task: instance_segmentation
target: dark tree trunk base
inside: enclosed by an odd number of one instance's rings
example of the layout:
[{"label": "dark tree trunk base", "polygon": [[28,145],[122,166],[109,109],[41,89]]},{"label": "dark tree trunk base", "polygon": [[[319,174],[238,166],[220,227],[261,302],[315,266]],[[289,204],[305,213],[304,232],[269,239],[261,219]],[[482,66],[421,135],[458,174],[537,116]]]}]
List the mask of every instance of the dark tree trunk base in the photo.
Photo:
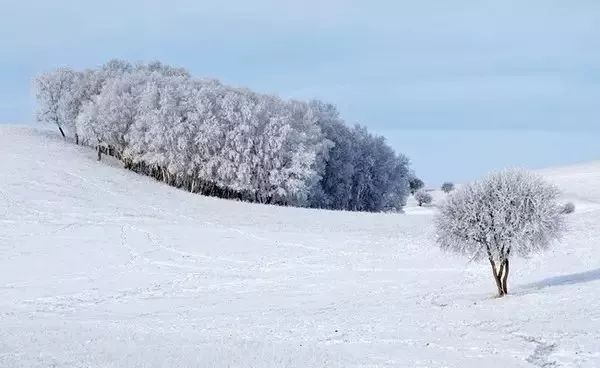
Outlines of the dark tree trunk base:
[{"label": "dark tree trunk base", "polygon": [[504,290],[502,284],[501,275],[502,271],[502,267],[498,270],[496,266],[496,264],[493,259],[489,259],[491,265],[494,279],[495,280],[498,292],[498,297],[503,297],[504,295]]},{"label": "dark tree trunk base", "polygon": [[502,261],[499,268],[495,267],[497,266],[493,259],[489,259],[491,265],[494,279],[497,287],[498,293],[498,297],[502,297],[508,294],[507,282],[508,278],[509,270],[509,263],[508,258]]},{"label": "dark tree trunk base", "polygon": [[509,262],[507,258],[504,262],[504,268],[502,278],[502,288],[504,295],[508,294],[507,284],[509,269]]}]

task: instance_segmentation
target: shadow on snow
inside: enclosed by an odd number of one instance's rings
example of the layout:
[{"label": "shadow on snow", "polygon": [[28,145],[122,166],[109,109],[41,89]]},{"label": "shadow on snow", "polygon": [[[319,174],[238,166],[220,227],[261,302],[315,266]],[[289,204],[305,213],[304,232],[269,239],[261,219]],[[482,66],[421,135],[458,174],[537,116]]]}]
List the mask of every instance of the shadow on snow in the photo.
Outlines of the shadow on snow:
[{"label": "shadow on snow", "polygon": [[600,268],[595,269],[583,272],[570,274],[547,278],[540,281],[520,286],[520,289],[528,290],[533,289],[540,289],[548,287],[568,285],[583,283],[600,280]]}]

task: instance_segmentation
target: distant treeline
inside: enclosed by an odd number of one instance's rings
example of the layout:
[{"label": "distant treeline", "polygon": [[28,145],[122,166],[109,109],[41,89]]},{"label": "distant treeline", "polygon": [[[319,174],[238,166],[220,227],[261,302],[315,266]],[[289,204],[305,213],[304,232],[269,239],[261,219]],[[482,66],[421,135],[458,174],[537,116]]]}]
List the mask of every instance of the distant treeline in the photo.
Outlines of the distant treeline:
[{"label": "distant treeline", "polygon": [[195,193],[257,202],[310,207],[364,211],[375,211],[401,209],[409,192],[409,170],[407,157],[394,152],[382,137],[371,135],[363,126],[348,127],[340,117],[335,107],[319,101],[303,102],[256,93],[246,89],[226,86],[215,80],[193,79],[186,70],[157,63],[135,64],[113,59],[98,69],[79,71],[62,68],[40,75],[35,81],[39,120],[56,124],[63,135],[72,138],[76,143],[96,147],[101,152],[112,155],[122,161],[125,167]]}]

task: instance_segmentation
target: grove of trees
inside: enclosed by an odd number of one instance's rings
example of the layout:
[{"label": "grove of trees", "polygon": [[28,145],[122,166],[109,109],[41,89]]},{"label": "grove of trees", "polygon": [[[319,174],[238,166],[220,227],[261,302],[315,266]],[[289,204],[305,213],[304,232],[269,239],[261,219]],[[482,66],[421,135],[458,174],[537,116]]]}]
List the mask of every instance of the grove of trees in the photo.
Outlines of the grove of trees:
[{"label": "grove of trees", "polygon": [[195,79],[185,70],[158,63],[134,64],[119,60],[112,60],[97,69],[78,71],[67,68],[60,68],[39,76],[34,83],[38,107],[38,119],[56,125],[62,135],[77,143],[97,148],[99,160],[103,152],[123,161],[124,167],[195,193],[264,203],[362,211],[398,210],[404,206],[409,192],[409,161],[404,155],[395,153],[382,137],[372,135],[362,126],[347,127],[334,106],[318,101],[283,100],[275,96],[256,93],[244,88],[234,88],[209,79]]}]

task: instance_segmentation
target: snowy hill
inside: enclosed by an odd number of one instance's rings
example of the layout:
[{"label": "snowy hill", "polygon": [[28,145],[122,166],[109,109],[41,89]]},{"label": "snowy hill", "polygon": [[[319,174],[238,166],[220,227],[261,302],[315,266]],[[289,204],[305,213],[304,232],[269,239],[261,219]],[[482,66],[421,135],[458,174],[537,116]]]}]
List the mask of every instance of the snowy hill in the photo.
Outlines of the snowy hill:
[{"label": "snowy hill", "polygon": [[600,206],[600,160],[595,162],[585,163],[562,168],[540,170],[540,173],[548,178],[563,190],[563,197],[567,200],[571,201],[578,207],[580,211],[595,210]]},{"label": "snowy hill", "polygon": [[433,208],[422,210],[407,209],[406,214],[376,214],[324,211],[250,204],[192,195],[120,168],[118,162],[95,162],[94,151],[64,142],[54,132],[0,126],[0,367],[62,367],[85,366],[118,367],[200,366],[219,367],[503,367],[600,366],[600,196],[600,162],[542,171],[548,178],[563,187],[566,199],[576,203],[576,212],[568,217],[570,232],[551,252],[513,263],[509,298],[497,299],[489,265],[468,263],[465,259],[442,253],[433,245],[432,222]]}]

